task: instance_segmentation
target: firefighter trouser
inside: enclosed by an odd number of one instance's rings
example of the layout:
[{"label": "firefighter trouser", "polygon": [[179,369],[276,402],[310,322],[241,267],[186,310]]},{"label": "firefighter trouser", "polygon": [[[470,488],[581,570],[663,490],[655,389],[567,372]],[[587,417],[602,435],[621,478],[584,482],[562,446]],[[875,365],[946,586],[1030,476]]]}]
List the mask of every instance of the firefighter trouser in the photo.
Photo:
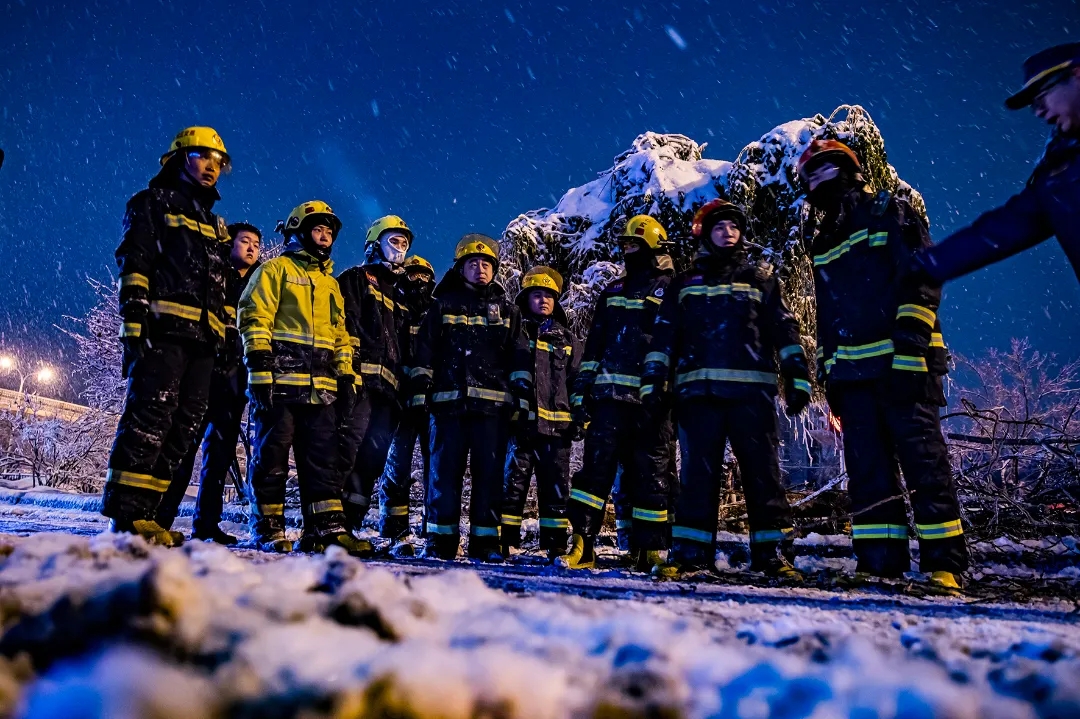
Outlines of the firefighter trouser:
[{"label": "firefighter trouser", "polygon": [[471,474],[470,536],[484,540],[477,543],[498,545],[502,499],[504,461],[506,452],[508,418],[506,412],[492,413],[466,412],[459,414],[434,414],[431,419],[430,440],[431,468],[426,500],[426,536],[431,537],[451,535],[456,539],[459,534],[460,509],[464,477],[467,463]]},{"label": "firefighter trouser", "polygon": [[107,479],[103,497],[103,515],[123,521],[154,519],[163,494],[167,491],[180,464],[190,448],[206,410],[215,349],[211,344],[161,339],[145,346],[143,355],[134,362],[129,375],[124,406],[109,459]]},{"label": "firefighter trouser", "polygon": [[429,425],[426,420],[421,424],[405,416],[395,430],[390,446],[380,488],[380,532],[384,537],[395,538],[409,532],[409,507],[410,491],[413,483],[412,472],[414,449],[419,439],[422,459],[421,485],[426,489],[429,473]]},{"label": "firefighter trouser", "polygon": [[613,487],[617,469],[621,464],[623,489],[628,495],[632,509],[632,526],[631,539],[633,548],[645,550],[664,549],[668,544],[668,482],[669,446],[673,431],[670,420],[653,418],[636,405],[609,400],[595,402],[584,445],[583,466],[574,479],[567,512],[575,533],[593,537],[600,531],[605,503]]},{"label": "firefighter trouser", "polygon": [[205,533],[216,527],[221,520],[225,484],[229,469],[236,460],[236,448],[240,433],[243,413],[247,403],[246,391],[246,371],[240,367],[227,374],[213,372],[207,410],[195,439],[180,466],[169,489],[164,495],[157,512],[157,521],[162,527],[169,528],[175,519],[191,478],[197,454],[201,447],[202,461],[198,496],[192,525],[196,533]]},{"label": "firefighter trouser", "polygon": [[337,447],[336,414],[334,407],[330,405],[275,401],[273,408],[253,410],[254,442],[249,477],[254,503],[252,515],[255,520],[284,514],[289,466],[289,451],[291,447],[295,460],[305,532],[312,530],[320,534],[343,524],[344,518],[341,498],[342,476],[336,467]]},{"label": "firefighter trouser", "polygon": [[750,529],[751,569],[769,572],[778,568],[783,560],[793,561],[793,529],[792,514],[781,478],[778,454],[779,437],[776,407],[772,397],[760,395],[749,399],[696,398],[680,403],[678,415],[685,419],[678,428],[682,459],[681,487],[673,530],[673,560],[690,564],[711,564],[714,560],[719,501],[725,478],[725,446],[729,440],[740,470]]},{"label": "firefighter trouser", "polygon": [[570,463],[571,443],[568,439],[529,432],[511,438],[507,452],[504,492],[501,517],[503,544],[519,548],[521,540],[521,524],[531,478],[536,475],[539,516],[539,545],[541,549],[566,548],[569,525],[567,514],[567,502],[570,490]]},{"label": "firefighter trouser", "polygon": [[938,406],[926,403],[888,403],[877,383],[842,384],[831,392],[832,410],[841,419],[845,460],[849,479],[848,486],[852,509],[852,536],[858,571],[884,576],[897,576],[910,569],[907,516],[900,474],[902,470],[912,507],[919,541],[920,569],[925,572],[939,571],[962,572],[968,567],[967,549],[960,521],[959,506],[946,446],[941,431]]},{"label": "firefighter trouser", "polygon": [[378,394],[364,393],[357,401],[351,416],[342,423],[339,440],[339,468],[343,477],[343,501],[347,520],[352,527],[359,528],[362,521],[368,510],[378,478],[383,474],[392,437],[397,425],[400,412],[396,400]]},{"label": "firefighter trouser", "polygon": [[[623,551],[636,549],[630,546],[630,535],[632,528],[633,507],[628,492],[623,490],[623,469],[621,464],[616,475],[615,483],[611,496],[619,545],[619,549]],[[669,525],[675,521],[675,514],[673,510],[677,505],[680,488],[676,458],[677,448],[674,431],[668,446],[669,457],[667,468],[668,504],[669,509],[668,518]]]}]

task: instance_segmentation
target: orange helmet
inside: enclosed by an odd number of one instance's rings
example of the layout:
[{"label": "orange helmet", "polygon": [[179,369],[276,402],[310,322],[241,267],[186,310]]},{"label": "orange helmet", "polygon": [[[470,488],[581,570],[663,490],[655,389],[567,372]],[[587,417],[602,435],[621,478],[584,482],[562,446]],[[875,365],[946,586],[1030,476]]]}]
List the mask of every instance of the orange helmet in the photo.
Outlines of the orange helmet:
[{"label": "orange helmet", "polygon": [[807,181],[811,165],[815,166],[826,160],[841,160],[845,159],[850,162],[856,172],[862,172],[861,164],[854,152],[844,143],[834,140],[814,140],[798,160],[798,172],[803,181]]},{"label": "orange helmet", "polygon": [[704,204],[694,215],[692,225],[692,234],[696,239],[704,235],[706,222],[713,226],[722,219],[730,219],[735,221],[741,232],[745,233],[747,221],[745,213],[739,206],[722,199],[715,199]]}]

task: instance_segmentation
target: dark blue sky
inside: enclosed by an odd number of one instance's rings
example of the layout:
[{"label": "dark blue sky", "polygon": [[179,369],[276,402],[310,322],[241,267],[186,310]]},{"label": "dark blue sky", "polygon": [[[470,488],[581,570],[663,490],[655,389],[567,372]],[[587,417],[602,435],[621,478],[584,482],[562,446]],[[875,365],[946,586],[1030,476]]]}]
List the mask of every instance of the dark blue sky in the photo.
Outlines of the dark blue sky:
[{"label": "dark blue sky", "polygon": [[[865,105],[882,129],[891,163],[924,194],[938,240],[1021,187],[1044,143],[1047,129],[1029,113],[1004,111],[1002,100],[1019,81],[1019,64],[1028,54],[1050,44],[1073,40],[1080,25],[1080,6],[1071,0],[841,3],[691,1],[666,3],[376,2],[137,2],[5,2],[0,37],[0,145],[8,155],[0,176],[0,332],[2,345],[47,353],[71,351],[51,326],[64,314],[80,313],[92,299],[83,277],[108,277],[126,199],[145,185],[174,132],[189,124],[217,127],[234,158],[235,171],[223,181],[221,211],[231,220],[249,220],[269,231],[296,203],[313,198],[326,199],[345,219],[335,259],[346,265],[360,260],[364,227],[379,213],[401,213],[417,232],[416,250],[444,270],[456,238],[468,230],[498,234],[517,213],[552,204],[567,188],[589,181],[643,130],[678,132],[709,143],[707,157],[726,159],[779,123],[853,103]],[[1053,240],[1034,252],[949,286],[943,316],[950,345],[968,354],[1027,335],[1037,347],[1075,357],[1080,346],[1080,289]],[[669,26],[686,42],[683,49],[667,34]]]}]

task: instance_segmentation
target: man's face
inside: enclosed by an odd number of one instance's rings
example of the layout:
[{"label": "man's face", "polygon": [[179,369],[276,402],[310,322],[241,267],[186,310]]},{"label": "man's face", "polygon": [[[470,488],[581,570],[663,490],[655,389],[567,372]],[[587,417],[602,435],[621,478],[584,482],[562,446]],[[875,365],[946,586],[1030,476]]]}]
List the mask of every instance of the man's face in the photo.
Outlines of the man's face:
[{"label": "man's face", "polygon": [[234,268],[239,270],[249,268],[259,260],[261,241],[255,233],[242,229],[233,240],[231,259]]},{"label": "man's face", "polygon": [[476,285],[486,285],[490,283],[493,278],[494,272],[494,266],[490,259],[480,256],[474,256],[466,259],[463,265],[462,272],[465,279],[470,283]]},{"label": "man's face", "polygon": [[219,152],[205,149],[194,149],[185,154],[185,166],[187,171],[199,185],[209,188],[214,186],[218,180],[224,164],[224,157]]},{"label": "man's face", "polygon": [[1062,132],[1067,133],[1080,131],[1080,67],[1075,67],[1067,70],[1062,78],[1036,96],[1032,106],[1036,116],[1055,126]]},{"label": "man's face", "polygon": [[731,247],[738,243],[741,237],[741,232],[738,226],[734,221],[728,220],[721,220],[711,229],[710,238],[715,247],[722,248]]},{"label": "man's face", "polygon": [[409,242],[406,236],[402,234],[390,234],[384,238],[384,241],[395,249],[403,253],[407,252],[409,248]]},{"label": "man's face", "polygon": [[814,191],[821,183],[837,178],[839,174],[839,167],[832,163],[825,162],[810,172],[807,181],[808,186],[810,191]]},{"label": "man's face", "polygon": [[325,225],[318,225],[311,229],[311,237],[312,241],[317,247],[325,249],[331,247],[333,240],[333,232],[331,228]]},{"label": "man's face", "polygon": [[543,317],[550,317],[554,311],[555,299],[550,292],[542,289],[533,289],[528,296],[528,300],[530,311],[535,315]]},{"label": "man's face", "polygon": [[623,238],[620,243],[621,250],[624,255],[632,254],[639,251],[641,248],[641,244],[638,240],[631,238]]}]

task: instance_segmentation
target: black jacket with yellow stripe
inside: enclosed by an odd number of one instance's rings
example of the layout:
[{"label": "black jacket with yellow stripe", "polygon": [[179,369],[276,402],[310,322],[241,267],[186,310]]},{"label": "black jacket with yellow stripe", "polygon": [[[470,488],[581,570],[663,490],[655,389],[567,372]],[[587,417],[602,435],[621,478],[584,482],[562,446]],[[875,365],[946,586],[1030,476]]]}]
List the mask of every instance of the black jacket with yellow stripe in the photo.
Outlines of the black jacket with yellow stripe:
[{"label": "black jacket with yellow stripe", "polygon": [[242,365],[243,355],[243,342],[237,327],[237,308],[242,295],[260,263],[256,262],[242,277],[236,269],[230,267],[227,278],[225,314],[226,316],[225,341],[216,358],[215,369],[220,372],[228,373]]},{"label": "black jacket with yellow stripe", "polygon": [[408,315],[398,283],[405,281],[380,262],[351,268],[342,273],[338,279],[345,305],[346,326],[353,349],[353,370],[363,377],[363,384],[367,391],[397,401],[403,379],[404,355],[408,345]]},{"label": "black jacket with yellow stripe", "polygon": [[518,405],[510,392],[511,375],[528,372],[530,355],[519,308],[507,297],[503,288],[495,282],[485,286],[470,287],[456,269],[451,269],[439,283],[417,336],[417,354],[410,375],[413,390],[410,404],[416,406],[428,403],[433,414],[449,414],[473,411],[488,413],[508,412]]},{"label": "black jacket with yellow stripe", "polygon": [[344,304],[337,280],[332,277],[332,263],[320,261],[304,251],[295,240],[287,246],[283,254],[264,263],[253,273],[241,298],[238,310],[238,327],[244,343],[245,357],[251,357],[252,352],[269,351],[273,354],[271,371],[253,369],[248,376],[249,385],[273,384],[273,396],[284,402],[330,404],[336,399],[337,377],[354,374],[352,367],[353,351],[345,325]]},{"label": "black jacket with yellow stripe", "polygon": [[901,269],[908,266],[916,250],[932,245],[926,224],[907,202],[883,192],[875,196],[860,190],[845,195],[837,218],[827,219],[812,248],[817,306],[818,376],[828,385],[883,377],[892,369],[939,377],[947,372],[947,354],[937,313],[941,297],[941,287],[902,280]]},{"label": "black jacket with yellow stripe", "polygon": [[763,394],[774,397],[777,392],[777,355],[808,395],[810,390],[798,323],[783,298],[781,284],[769,267],[750,264],[743,253],[739,251],[725,255],[703,253],[696,257],[692,268],[676,277],[669,287],[657,318],[653,340],[644,362],[645,394],[659,386],[671,389],[676,398],[709,397],[740,399]]},{"label": "black jacket with yellow stripe", "polygon": [[643,362],[651,340],[658,311],[674,274],[674,270],[654,268],[647,271],[626,276],[611,283],[599,296],[586,342],[573,400],[576,406],[586,394],[595,400],[610,399],[638,404]]},{"label": "black jacket with yellow stripe", "polygon": [[[530,375],[527,379],[534,384],[534,400],[529,409],[529,419],[539,434],[550,436],[566,436],[570,433],[572,421],[570,396],[580,368],[582,351],[580,342],[568,328],[565,313],[557,302],[554,316],[546,318],[537,318],[523,308],[523,324],[531,352],[532,365]],[[519,306],[528,300],[523,296]]]},{"label": "black jacket with yellow stripe", "polygon": [[119,287],[120,314],[122,318],[121,337],[149,336],[217,343],[223,341],[227,319],[225,308],[226,282],[231,247],[224,219],[210,211],[220,196],[215,188],[205,188],[180,180],[178,163],[170,161],[149,184],[149,188],[134,195],[127,204],[122,239],[115,253],[120,272]]}]

